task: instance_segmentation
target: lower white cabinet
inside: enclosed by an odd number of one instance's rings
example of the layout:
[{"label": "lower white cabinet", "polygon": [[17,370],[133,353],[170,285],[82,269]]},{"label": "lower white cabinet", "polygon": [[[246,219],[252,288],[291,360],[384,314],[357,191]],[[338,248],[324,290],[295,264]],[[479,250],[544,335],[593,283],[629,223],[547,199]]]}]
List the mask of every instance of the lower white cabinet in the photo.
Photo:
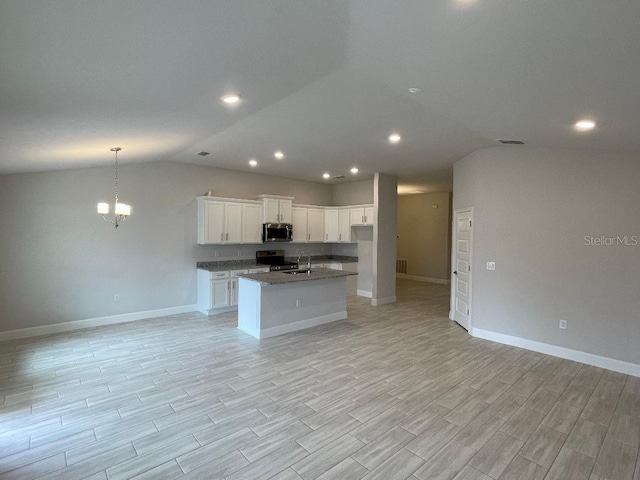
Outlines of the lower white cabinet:
[{"label": "lower white cabinet", "polygon": [[197,271],[197,310],[205,314],[209,315],[237,310],[239,298],[239,283],[238,274],[251,273],[269,272],[269,267],[259,267],[251,269],[239,269],[227,271],[210,271],[199,269]]},{"label": "lower white cabinet", "polygon": [[209,271],[197,269],[197,283],[198,311],[208,315],[214,312],[220,312],[230,307],[230,294],[229,271]]}]

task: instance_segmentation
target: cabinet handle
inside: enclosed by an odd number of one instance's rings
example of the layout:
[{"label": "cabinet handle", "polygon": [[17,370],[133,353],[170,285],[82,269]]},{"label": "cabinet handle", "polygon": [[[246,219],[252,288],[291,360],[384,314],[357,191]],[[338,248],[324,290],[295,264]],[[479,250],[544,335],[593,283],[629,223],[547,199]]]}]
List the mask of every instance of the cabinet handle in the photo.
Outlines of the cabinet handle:
[{"label": "cabinet handle", "polygon": [[308,235],[308,240],[310,240],[310,232]]},{"label": "cabinet handle", "polygon": [[227,242],[229,237],[228,233],[227,232],[226,237]]},{"label": "cabinet handle", "polygon": [[220,240],[223,241],[224,241],[224,233],[221,233],[221,237]]},{"label": "cabinet handle", "polygon": [[364,218],[364,222],[367,223],[367,218],[369,217],[365,216]]},{"label": "cabinet handle", "polygon": [[364,216],[362,216],[361,219],[362,223],[364,223]]},{"label": "cabinet handle", "polygon": [[328,234],[325,234],[325,240],[328,240]]},{"label": "cabinet handle", "polygon": [[341,232],[339,235],[339,240],[341,240]]}]

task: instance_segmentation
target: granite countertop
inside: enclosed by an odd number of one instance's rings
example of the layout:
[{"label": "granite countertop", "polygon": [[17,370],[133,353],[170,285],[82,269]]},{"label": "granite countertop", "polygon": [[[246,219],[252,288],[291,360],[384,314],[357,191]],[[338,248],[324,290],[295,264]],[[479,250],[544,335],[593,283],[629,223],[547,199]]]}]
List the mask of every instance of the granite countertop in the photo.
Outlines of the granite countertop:
[{"label": "granite countertop", "polygon": [[[237,260],[209,261],[210,262],[197,262],[196,268],[211,271],[221,271],[260,268],[264,268],[268,266],[259,264],[253,259],[239,259]],[[357,263],[359,257],[348,256],[326,255],[311,256],[311,264],[324,263]],[[299,257],[295,256],[293,257],[286,257],[287,261],[295,262]],[[291,277],[296,275],[287,275]]]},{"label": "granite countertop", "polygon": [[250,274],[239,274],[238,277],[245,279],[255,281],[267,285],[284,284],[326,279],[344,277],[354,275],[358,273],[345,271],[322,268],[312,268],[310,276],[304,273],[296,274],[289,274],[281,271],[277,272],[269,272]]}]

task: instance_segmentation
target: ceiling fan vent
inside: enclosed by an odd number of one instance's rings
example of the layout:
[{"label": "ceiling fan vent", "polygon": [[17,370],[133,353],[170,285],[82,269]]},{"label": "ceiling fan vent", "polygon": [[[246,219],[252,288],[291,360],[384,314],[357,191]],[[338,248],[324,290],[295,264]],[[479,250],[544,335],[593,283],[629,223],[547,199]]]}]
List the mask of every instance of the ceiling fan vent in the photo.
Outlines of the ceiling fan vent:
[{"label": "ceiling fan vent", "polygon": [[337,179],[343,179],[346,177],[343,175],[337,175],[339,176],[335,176],[332,178]]},{"label": "ceiling fan vent", "polygon": [[523,145],[526,143],[520,140],[498,140],[501,144],[510,145]]},{"label": "ceiling fan vent", "polygon": [[195,155],[202,156],[206,156],[210,154],[209,152],[201,151],[197,152],[196,151]]}]

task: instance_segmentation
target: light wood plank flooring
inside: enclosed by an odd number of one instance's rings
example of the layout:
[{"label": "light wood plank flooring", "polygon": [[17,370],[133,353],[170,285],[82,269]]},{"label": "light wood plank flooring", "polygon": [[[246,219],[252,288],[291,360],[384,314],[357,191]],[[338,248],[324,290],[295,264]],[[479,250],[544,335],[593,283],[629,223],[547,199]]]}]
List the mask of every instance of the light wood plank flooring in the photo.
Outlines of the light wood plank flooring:
[{"label": "light wood plank flooring", "polygon": [[182,315],[0,344],[0,479],[170,479],[174,478],[283,479],[507,479],[640,480],[640,379],[471,337],[447,318],[448,287],[399,280],[397,304],[373,308],[365,298],[349,300],[349,320],[260,342],[234,328],[235,314],[207,318],[199,314]]}]

